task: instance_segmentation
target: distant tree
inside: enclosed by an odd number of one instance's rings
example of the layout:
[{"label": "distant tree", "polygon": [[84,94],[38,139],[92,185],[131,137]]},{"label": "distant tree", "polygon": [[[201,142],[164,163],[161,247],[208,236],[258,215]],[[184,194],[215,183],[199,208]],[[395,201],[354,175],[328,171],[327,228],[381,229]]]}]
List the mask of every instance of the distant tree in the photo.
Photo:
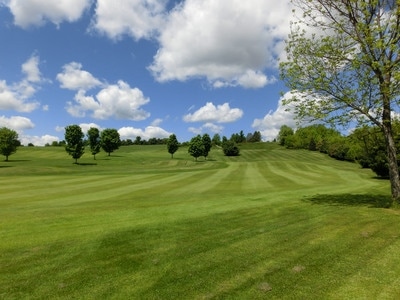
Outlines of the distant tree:
[{"label": "distant tree", "polygon": [[67,153],[72,156],[73,159],[75,159],[75,164],[77,164],[77,160],[84,154],[84,140],[83,142],[84,135],[80,126],[78,125],[70,125],[66,127],[65,128],[65,138],[66,144],[65,148]]},{"label": "distant tree", "polygon": [[100,132],[98,128],[92,127],[88,130],[87,135],[90,149],[93,156],[94,160],[96,159],[96,154],[100,152],[101,147]]},{"label": "distant tree", "polygon": [[5,161],[8,161],[8,157],[17,151],[17,147],[21,144],[20,143],[18,139],[18,135],[17,132],[11,129],[5,127],[1,127],[3,128],[0,128],[0,153],[6,157]]},{"label": "distant tree", "polygon": [[218,146],[222,145],[221,144],[221,138],[219,134],[217,133],[215,134],[214,135],[212,139],[212,144]]},{"label": "distant tree", "polygon": [[201,136],[199,135],[195,136],[197,137],[193,137],[189,143],[188,153],[195,158],[196,162],[198,157],[203,155],[204,153],[204,147]]},{"label": "distant tree", "polygon": [[34,147],[34,144],[32,143],[28,143],[28,147]]},{"label": "distant tree", "polygon": [[117,130],[116,129],[108,128],[109,129],[104,129],[101,133],[101,146],[104,151],[110,156],[111,153],[118,149],[121,143],[120,136]]},{"label": "distant tree", "polygon": [[143,142],[141,136],[136,136],[134,143],[135,145],[139,145],[143,144]]},{"label": "distant tree", "polygon": [[226,156],[238,156],[240,153],[240,151],[235,142],[231,140],[226,140],[222,145],[223,151]]},{"label": "distant tree", "polygon": [[261,142],[261,135],[260,131],[255,131],[253,134],[249,133],[247,137],[247,142],[255,143],[256,142]]},{"label": "distant tree", "polygon": [[290,127],[286,125],[282,125],[279,132],[278,137],[278,141],[279,145],[283,146],[287,146],[285,144],[288,137],[293,136],[294,134],[294,130]]},{"label": "distant tree", "polygon": [[168,139],[167,143],[167,147],[168,151],[171,155],[171,158],[173,158],[173,154],[177,151],[179,147],[179,143],[177,139],[175,134],[171,134]]},{"label": "distant tree", "polygon": [[203,157],[204,156],[206,160],[207,158],[212,146],[212,142],[210,137],[206,132],[202,137],[202,141],[204,149]]}]

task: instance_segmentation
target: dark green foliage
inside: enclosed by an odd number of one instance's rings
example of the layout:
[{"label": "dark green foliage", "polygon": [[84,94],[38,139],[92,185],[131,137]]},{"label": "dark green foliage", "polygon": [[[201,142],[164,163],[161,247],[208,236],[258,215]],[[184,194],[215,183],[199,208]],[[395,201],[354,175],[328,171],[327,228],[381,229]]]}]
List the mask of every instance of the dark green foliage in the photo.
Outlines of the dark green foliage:
[{"label": "dark green foliage", "polygon": [[240,150],[239,149],[235,143],[234,141],[230,140],[225,140],[222,145],[223,151],[226,156],[237,156],[240,154]]},{"label": "dark green foliage", "polygon": [[101,146],[104,151],[110,156],[111,153],[118,149],[121,144],[120,136],[117,130],[116,129],[112,129],[108,128],[110,129],[106,129],[101,132]]},{"label": "dark green foliage", "polygon": [[17,147],[21,144],[20,143],[18,139],[18,135],[17,132],[8,128],[4,127],[0,128],[0,153],[6,157],[5,161],[8,161],[9,156],[17,151]]},{"label": "dark green foliage", "polygon": [[210,151],[212,146],[212,142],[210,137],[207,133],[202,136],[202,141],[204,149],[203,155],[205,158],[206,159]]},{"label": "dark green foliage", "polygon": [[72,156],[73,159],[75,159],[75,163],[77,163],[77,161],[84,153],[84,140],[83,142],[84,135],[80,126],[78,125],[70,125],[66,127],[65,128],[65,138],[66,144],[65,148],[67,153]]},{"label": "dark green foliage", "polygon": [[95,155],[100,152],[101,147],[100,132],[98,128],[92,127],[88,130],[87,135],[89,144],[91,151],[92,156],[93,154],[94,159],[96,159]]},{"label": "dark green foliage", "polygon": [[219,134],[217,133],[215,134],[214,135],[212,139],[212,144],[218,146],[222,145],[221,144],[221,138]]},{"label": "dark green foliage", "polygon": [[196,135],[198,136],[192,138],[189,144],[188,153],[195,158],[196,162],[197,160],[197,158],[203,155],[204,155],[204,147],[201,136],[200,135]]},{"label": "dark green foliage", "polygon": [[253,133],[248,133],[246,140],[248,142],[253,143],[257,142],[261,142],[261,135],[260,131],[256,131]]},{"label": "dark green foliage", "polygon": [[244,134],[243,130],[241,130],[240,133],[236,133],[232,134],[230,139],[234,142],[237,143],[242,143],[246,142],[246,138]]},{"label": "dark green foliage", "polygon": [[175,134],[171,134],[167,142],[167,147],[168,151],[171,155],[171,158],[173,158],[173,154],[177,151],[179,147],[179,143],[177,139]]},{"label": "dark green foliage", "polygon": [[[287,140],[288,138],[294,135],[294,130],[290,127],[286,125],[282,125],[279,132],[278,137],[278,141],[279,145],[286,146],[290,149],[289,144]],[[291,142],[290,145],[291,147]]]}]

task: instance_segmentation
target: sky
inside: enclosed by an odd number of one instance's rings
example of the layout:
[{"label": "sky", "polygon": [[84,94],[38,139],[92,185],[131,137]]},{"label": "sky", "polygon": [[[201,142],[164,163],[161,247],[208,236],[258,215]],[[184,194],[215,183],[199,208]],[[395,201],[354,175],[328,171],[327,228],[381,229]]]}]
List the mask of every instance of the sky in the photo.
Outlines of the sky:
[{"label": "sky", "polygon": [[0,125],[17,131],[22,144],[32,143],[36,146],[63,140],[66,125],[79,124],[85,134],[90,127],[118,129],[121,139],[150,138],[165,138],[174,133],[180,142],[189,141],[194,135],[208,133],[211,137],[217,133],[228,137],[243,130],[245,134],[260,131],[264,141],[274,140],[282,125],[295,126],[293,115],[282,107],[282,99],[288,91],[279,79],[279,61],[285,57],[284,40],[289,34],[292,8],[288,0],[184,0],[180,1],[166,0],[0,0]]}]

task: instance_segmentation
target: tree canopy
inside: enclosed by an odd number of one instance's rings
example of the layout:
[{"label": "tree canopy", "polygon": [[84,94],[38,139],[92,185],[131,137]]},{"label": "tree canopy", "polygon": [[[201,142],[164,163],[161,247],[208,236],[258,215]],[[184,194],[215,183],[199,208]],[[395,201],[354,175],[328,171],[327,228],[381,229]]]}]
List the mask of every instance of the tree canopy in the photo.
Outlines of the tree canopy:
[{"label": "tree canopy", "polygon": [[116,129],[108,128],[109,129],[104,129],[101,133],[101,146],[104,151],[110,156],[111,153],[118,149],[121,143],[120,136],[117,130]]},{"label": "tree canopy", "polygon": [[92,127],[88,130],[87,134],[90,148],[90,149],[94,159],[96,159],[96,154],[100,152],[101,147],[100,132],[98,128]]},{"label": "tree canopy", "polygon": [[171,158],[173,158],[173,154],[177,151],[179,147],[179,143],[175,134],[171,134],[168,139],[167,143],[167,147],[168,151],[171,155]]},{"label": "tree canopy", "polygon": [[12,154],[16,152],[18,147],[20,143],[18,139],[18,135],[16,131],[10,129],[5,127],[1,127],[3,128],[0,128],[0,153],[5,156],[5,161],[8,161],[8,157]]},{"label": "tree canopy", "polygon": [[291,91],[291,95],[283,102],[295,111],[299,119],[307,118],[324,120],[336,124],[343,125],[353,122],[363,123],[368,122],[375,124],[383,133],[388,161],[391,185],[392,199],[400,199],[400,185],[396,150],[392,127],[392,115],[397,112],[400,98],[400,1],[386,0],[363,1],[357,0],[292,0],[301,14],[299,21],[293,23],[286,47],[287,59],[280,64],[281,76]]},{"label": "tree canopy", "polygon": [[194,157],[197,162],[197,158],[203,155],[204,155],[204,147],[201,136],[200,135],[196,135],[198,136],[193,137],[189,143],[188,152],[190,155]]},{"label": "tree canopy", "polygon": [[77,161],[84,153],[84,140],[83,142],[84,135],[80,126],[78,125],[70,125],[66,127],[65,128],[65,138],[66,144],[65,148],[67,153],[72,156],[73,159],[75,159],[75,163],[77,163]]}]

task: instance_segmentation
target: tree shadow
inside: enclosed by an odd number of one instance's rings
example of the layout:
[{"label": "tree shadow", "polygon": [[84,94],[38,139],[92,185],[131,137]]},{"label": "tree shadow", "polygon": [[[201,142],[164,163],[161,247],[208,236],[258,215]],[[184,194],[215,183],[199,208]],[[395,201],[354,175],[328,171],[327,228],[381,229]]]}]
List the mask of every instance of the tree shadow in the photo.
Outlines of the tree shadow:
[{"label": "tree shadow", "polygon": [[30,161],[32,160],[20,159],[14,159],[16,160],[12,159],[8,159],[10,160],[3,160],[4,163],[8,163],[21,162],[25,162]]},{"label": "tree shadow", "polygon": [[78,162],[77,165],[86,166],[97,165],[97,163],[82,163]]},{"label": "tree shadow", "polygon": [[324,205],[341,206],[366,206],[372,208],[388,208],[392,206],[392,200],[390,195],[376,194],[353,194],[348,193],[344,194],[318,194],[311,196],[306,197],[302,200],[314,204]]}]

